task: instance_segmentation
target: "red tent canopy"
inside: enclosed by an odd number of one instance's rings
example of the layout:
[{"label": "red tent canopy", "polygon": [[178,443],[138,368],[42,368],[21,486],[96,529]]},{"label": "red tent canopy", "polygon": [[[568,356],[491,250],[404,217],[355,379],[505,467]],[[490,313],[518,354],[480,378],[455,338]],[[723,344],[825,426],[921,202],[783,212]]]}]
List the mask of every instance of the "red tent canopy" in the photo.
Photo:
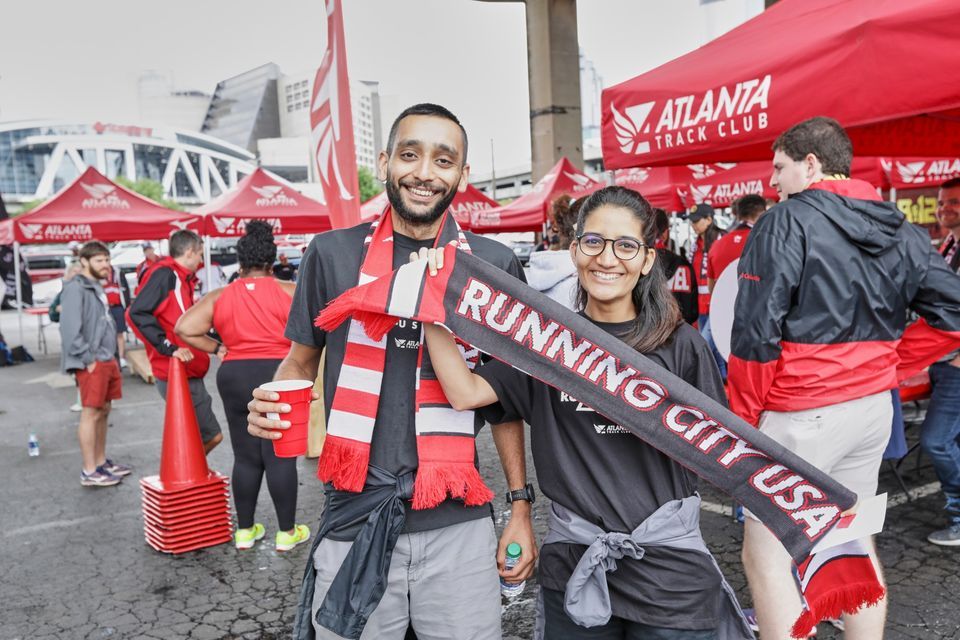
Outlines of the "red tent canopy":
[{"label": "red tent canopy", "polygon": [[472,214],[471,228],[474,232],[483,233],[541,231],[551,204],[558,196],[565,195],[576,197],[588,194],[604,185],[577,169],[567,158],[563,158],[534,185],[531,191],[506,205],[487,210],[476,211]]},{"label": "red tent canopy", "polygon": [[[471,217],[472,213],[499,207],[498,203],[471,184],[469,184],[464,192],[458,192],[451,204],[450,209],[461,228],[465,230],[471,230]],[[388,203],[388,198],[386,192],[381,193],[364,203],[361,207],[361,221],[369,221],[379,217]]]},{"label": "red tent canopy", "polygon": [[88,167],[80,177],[38,208],[14,219],[14,232],[16,240],[21,243],[55,243],[59,242],[96,240],[107,241],[164,238],[181,228],[201,232],[201,220],[198,215],[171,210],[120,186],[108,179],[92,167]]},{"label": "red tent canopy", "polygon": [[[779,195],[770,185],[772,166],[771,160],[711,165],[687,165],[694,170],[692,177],[681,189],[687,208],[702,203],[708,203],[715,207],[727,207],[744,195],[755,194],[768,198],[776,199]],[[884,160],[874,157],[854,158],[851,168],[851,176],[865,181],[877,187],[889,187],[887,176],[882,167]]]},{"label": "red tent canopy", "polygon": [[952,80],[960,66],[960,1],[946,0],[782,0],[759,15],[704,46],[651,71],[602,91],[602,144],[604,163],[608,169],[696,162],[762,160],[771,157],[770,145],[777,135],[799,121],[819,114],[836,118],[849,132],[858,156],[954,155],[960,146],[960,92]]},{"label": "red tent canopy", "polygon": [[669,212],[681,211],[685,208],[681,195],[685,179],[690,176],[690,171],[685,167],[669,167],[639,168],[617,170],[614,174],[614,180],[616,185],[632,189],[640,193],[654,207],[661,208]]},{"label": "red tent canopy", "polygon": [[230,237],[243,235],[246,223],[253,219],[263,219],[273,225],[275,234],[294,234],[319,233],[331,229],[331,223],[326,206],[299,193],[292,186],[261,168],[257,169],[239,182],[236,187],[200,208],[195,212],[204,216],[204,234],[213,237]]}]

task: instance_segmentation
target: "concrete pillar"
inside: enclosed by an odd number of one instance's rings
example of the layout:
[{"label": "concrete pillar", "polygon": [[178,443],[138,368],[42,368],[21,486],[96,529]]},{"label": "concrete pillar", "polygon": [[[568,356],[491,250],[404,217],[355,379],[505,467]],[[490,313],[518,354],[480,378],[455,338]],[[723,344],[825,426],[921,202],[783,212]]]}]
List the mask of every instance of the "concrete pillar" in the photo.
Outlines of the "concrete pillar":
[{"label": "concrete pillar", "polygon": [[[583,165],[581,108],[576,0],[524,0],[526,7],[532,162],[532,181],[537,182],[561,157],[566,156],[578,167]],[[490,1],[515,1],[511,0],[485,0]]]},{"label": "concrete pillar", "polygon": [[578,37],[577,28],[576,0],[526,0],[532,160],[532,181],[539,180],[561,157],[566,156],[578,167],[582,167],[583,159]]}]

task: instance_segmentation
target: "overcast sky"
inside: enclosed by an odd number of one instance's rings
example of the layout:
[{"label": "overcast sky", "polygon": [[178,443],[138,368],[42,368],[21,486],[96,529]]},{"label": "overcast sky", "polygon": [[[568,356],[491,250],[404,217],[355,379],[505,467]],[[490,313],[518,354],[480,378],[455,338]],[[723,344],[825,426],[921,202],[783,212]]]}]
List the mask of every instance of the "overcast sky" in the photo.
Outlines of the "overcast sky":
[{"label": "overcast sky", "polygon": [[[0,121],[40,118],[139,123],[136,81],[143,70],[154,69],[173,75],[176,90],[197,89],[211,93],[218,81],[271,61],[290,74],[316,68],[323,55],[326,28],[322,0],[166,0],[162,3],[139,0],[9,0],[3,7],[4,30],[0,38]],[[497,168],[511,168],[530,161],[525,22],[524,7],[521,3],[466,0],[343,0],[350,78],[380,81],[380,92],[398,106],[431,100],[448,106],[463,120],[471,139],[471,164],[478,173],[490,170],[489,139],[494,139]],[[580,0],[578,10],[579,45],[609,86],[650,69],[707,42],[762,10],[763,0],[714,0],[701,6],[701,0]]]}]

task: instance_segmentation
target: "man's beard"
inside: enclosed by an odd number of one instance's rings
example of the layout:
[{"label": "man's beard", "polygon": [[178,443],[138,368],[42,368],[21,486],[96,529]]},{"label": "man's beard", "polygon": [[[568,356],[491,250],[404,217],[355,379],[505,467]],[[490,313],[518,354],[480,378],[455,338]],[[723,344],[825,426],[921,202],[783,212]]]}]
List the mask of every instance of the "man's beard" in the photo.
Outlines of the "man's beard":
[{"label": "man's beard", "polygon": [[[430,209],[424,213],[418,213],[408,208],[404,205],[400,188],[388,173],[386,184],[386,191],[391,207],[403,220],[414,225],[429,226],[442,216],[455,198],[457,193],[456,189],[452,189],[446,194]],[[415,186],[427,183],[418,182]]]}]

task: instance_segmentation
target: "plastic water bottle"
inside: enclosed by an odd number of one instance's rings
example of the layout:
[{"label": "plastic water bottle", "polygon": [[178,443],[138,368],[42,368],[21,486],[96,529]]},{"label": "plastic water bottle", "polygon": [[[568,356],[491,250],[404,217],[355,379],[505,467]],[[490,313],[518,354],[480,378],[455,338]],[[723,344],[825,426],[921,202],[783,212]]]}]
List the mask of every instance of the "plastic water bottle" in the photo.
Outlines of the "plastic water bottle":
[{"label": "plastic water bottle", "polygon": [[[508,545],[506,549],[505,566],[507,570],[514,568],[519,562],[521,556],[522,550],[521,546],[517,543],[513,542]],[[502,597],[510,598],[514,598],[520,595],[524,591],[525,585],[525,581],[514,584],[507,583],[501,577],[500,584]]]},{"label": "plastic water bottle", "polygon": [[28,440],[28,452],[30,457],[38,457],[40,454],[39,442],[35,434],[31,433]]}]

